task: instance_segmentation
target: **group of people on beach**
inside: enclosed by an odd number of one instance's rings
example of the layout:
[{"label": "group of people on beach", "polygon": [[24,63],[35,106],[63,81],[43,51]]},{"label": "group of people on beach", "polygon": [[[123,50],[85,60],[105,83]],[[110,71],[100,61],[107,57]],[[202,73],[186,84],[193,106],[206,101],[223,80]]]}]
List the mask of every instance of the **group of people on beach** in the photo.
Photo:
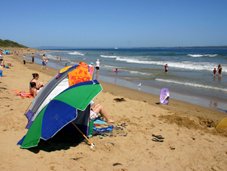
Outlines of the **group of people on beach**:
[{"label": "group of people on beach", "polygon": [[[222,76],[222,67],[220,63],[217,68],[215,67],[214,66],[213,73],[214,79],[218,73],[219,80]],[[165,64],[164,67],[164,72],[167,73],[168,71],[168,64]]]},{"label": "group of people on beach", "polygon": [[218,77],[221,78],[222,74],[222,67],[220,63],[217,68],[217,70],[215,66],[214,68],[213,71],[213,75],[215,78],[218,73]]},{"label": "group of people on beach", "polygon": [[13,65],[10,63],[5,63],[3,55],[3,54],[0,50],[0,68],[5,68],[9,69],[10,67],[11,66]]}]

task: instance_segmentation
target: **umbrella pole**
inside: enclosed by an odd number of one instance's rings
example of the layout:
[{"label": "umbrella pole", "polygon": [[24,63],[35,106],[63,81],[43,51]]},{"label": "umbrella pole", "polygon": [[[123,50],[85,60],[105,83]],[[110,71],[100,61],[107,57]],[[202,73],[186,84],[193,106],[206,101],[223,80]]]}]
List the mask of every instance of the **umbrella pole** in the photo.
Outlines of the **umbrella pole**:
[{"label": "umbrella pole", "polygon": [[77,127],[75,123],[72,122],[73,126],[78,130],[87,141],[93,149],[94,145],[82,131]]}]

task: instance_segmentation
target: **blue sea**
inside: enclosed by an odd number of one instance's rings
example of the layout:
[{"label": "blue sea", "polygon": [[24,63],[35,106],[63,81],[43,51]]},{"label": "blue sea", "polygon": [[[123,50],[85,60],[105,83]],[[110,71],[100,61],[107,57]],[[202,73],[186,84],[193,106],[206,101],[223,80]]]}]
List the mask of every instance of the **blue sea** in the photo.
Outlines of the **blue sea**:
[{"label": "blue sea", "polygon": [[[89,64],[95,64],[96,59],[99,59],[101,66],[99,79],[106,82],[131,88],[148,93],[159,95],[160,89],[163,88],[169,88],[171,98],[207,107],[215,108],[224,112],[227,112],[227,47],[181,47],[177,48],[124,48],[102,49],[60,49],[48,50],[46,55],[49,59],[48,65],[57,69],[61,68],[66,65],[72,65],[84,60]],[[214,77],[212,71],[215,66],[217,69],[218,64],[222,64],[222,77]],[[167,64],[169,69],[167,73],[164,72],[164,65]],[[37,64],[42,62],[37,58]],[[113,72],[117,67],[119,72]],[[35,54],[39,57],[42,54]]]}]

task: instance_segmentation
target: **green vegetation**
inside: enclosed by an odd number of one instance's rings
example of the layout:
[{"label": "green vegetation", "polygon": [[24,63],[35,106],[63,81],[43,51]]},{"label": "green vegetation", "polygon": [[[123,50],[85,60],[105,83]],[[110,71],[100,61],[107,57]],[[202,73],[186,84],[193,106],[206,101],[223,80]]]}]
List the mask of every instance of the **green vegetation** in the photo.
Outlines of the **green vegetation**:
[{"label": "green vegetation", "polygon": [[23,45],[13,41],[9,40],[4,40],[0,39],[0,47],[16,47],[25,48],[27,47]]}]

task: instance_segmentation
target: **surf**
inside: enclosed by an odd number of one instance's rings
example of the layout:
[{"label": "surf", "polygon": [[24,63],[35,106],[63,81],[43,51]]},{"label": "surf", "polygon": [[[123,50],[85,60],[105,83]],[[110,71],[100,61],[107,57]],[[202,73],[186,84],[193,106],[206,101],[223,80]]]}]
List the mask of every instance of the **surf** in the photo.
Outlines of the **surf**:
[{"label": "surf", "polygon": [[70,55],[75,55],[84,56],[84,54],[80,52],[76,51],[71,52],[67,53]]},{"label": "surf", "polygon": [[217,54],[188,54],[187,56],[196,58],[205,57],[215,57],[219,55]]},{"label": "surf", "polygon": [[162,79],[158,78],[154,79],[157,81],[176,84],[187,86],[199,88],[201,88],[215,90],[220,91],[227,92],[227,89],[223,88],[215,87],[201,84],[189,82],[182,82],[174,80]]}]

